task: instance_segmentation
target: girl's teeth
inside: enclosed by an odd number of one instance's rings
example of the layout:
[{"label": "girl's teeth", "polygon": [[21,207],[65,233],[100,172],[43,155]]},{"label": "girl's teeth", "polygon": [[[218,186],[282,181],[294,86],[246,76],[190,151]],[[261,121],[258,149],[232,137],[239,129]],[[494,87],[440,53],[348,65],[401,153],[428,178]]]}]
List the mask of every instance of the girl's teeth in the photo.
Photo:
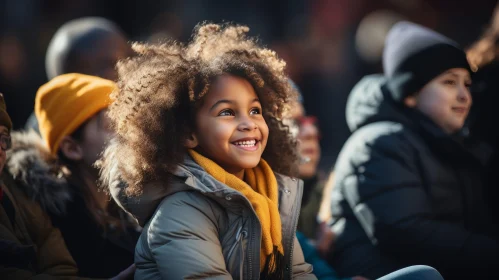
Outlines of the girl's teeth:
[{"label": "girl's teeth", "polygon": [[234,144],[241,146],[250,147],[255,145],[256,144],[256,140],[252,140],[250,141],[243,141],[237,142]]}]

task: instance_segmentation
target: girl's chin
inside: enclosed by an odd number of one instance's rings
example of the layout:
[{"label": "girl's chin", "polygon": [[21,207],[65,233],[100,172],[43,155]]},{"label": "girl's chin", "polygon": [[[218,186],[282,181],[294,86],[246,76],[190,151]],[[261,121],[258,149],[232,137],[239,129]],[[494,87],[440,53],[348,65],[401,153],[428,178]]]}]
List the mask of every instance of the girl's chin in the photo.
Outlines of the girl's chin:
[{"label": "girl's chin", "polygon": [[245,169],[250,169],[254,168],[259,165],[260,159],[257,160],[254,160],[242,162],[239,163],[240,168]]}]

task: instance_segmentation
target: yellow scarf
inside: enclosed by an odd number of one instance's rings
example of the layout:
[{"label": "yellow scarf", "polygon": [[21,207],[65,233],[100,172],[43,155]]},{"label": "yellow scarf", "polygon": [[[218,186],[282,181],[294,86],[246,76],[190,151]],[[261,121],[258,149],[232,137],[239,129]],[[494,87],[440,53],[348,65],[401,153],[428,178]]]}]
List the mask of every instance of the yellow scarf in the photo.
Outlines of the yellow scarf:
[{"label": "yellow scarf", "polygon": [[284,250],[282,244],[282,238],[281,221],[278,209],[278,187],[276,178],[272,170],[265,160],[261,159],[259,165],[252,169],[245,169],[245,178],[246,182],[227,172],[216,163],[193,150],[188,150],[191,157],[209,174],[222,183],[242,193],[250,202],[258,217],[261,224],[262,234],[262,239],[260,259],[261,270],[263,270],[267,256],[271,255],[276,245],[279,253],[284,254]]}]

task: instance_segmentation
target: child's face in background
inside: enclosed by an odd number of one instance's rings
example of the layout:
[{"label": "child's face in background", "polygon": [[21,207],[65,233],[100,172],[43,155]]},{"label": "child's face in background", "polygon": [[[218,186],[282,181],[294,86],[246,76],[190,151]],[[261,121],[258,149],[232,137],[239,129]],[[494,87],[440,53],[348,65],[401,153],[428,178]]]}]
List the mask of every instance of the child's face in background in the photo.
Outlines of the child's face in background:
[{"label": "child's face in background", "polygon": [[417,95],[406,98],[405,103],[407,106],[416,108],[431,119],[446,132],[452,134],[462,129],[472,104],[472,98],[469,89],[471,82],[470,75],[466,69],[458,68],[454,68],[438,76],[427,84]]},{"label": "child's face in background", "polygon": [[223,75],[217,79],[210,90],[203,98],[203,103],[196,115],[196,127],[194,135],[197,142],[197,149],[200,153],[214,161],[228,172],[239,175],[244,169],[257,167],[267,143],[269,130],[262,114],[262,106],[254,89],[248,81],[242,78],[228,75]]},{"label": "child's face in background", "polygon": [[304,107],[299,103],[295,103],[291,108],[290,117],[293,121],[293,125],[298,129],[296,136],[298,140],[298,149],[300,158],[299,173],[300,178],[305,179],[313,177],[317,174],[317,168],[320,158],[321,153],[319,139],[319,130],[315,122],[315,117],[305,116]]},{"label": "child's face in background", "polygon": [[101,111],[88,120],[85,125],[83,133],[83,138],[80,143],[83,151],[83,156],[82,160],[85,165],[90,167],[93,166],[98,159],[108,143],[114,134],[114,133],[110,127],[110,120],[107,114],[107,109]]},{"label": "child's face in background", "polygon": [[[0,148],[0,174],[1,174],[5,165],[6,161],[6,150]],[[0,126],[0,135],[10,136],[9,130],[5,126],[1,125]]]}]

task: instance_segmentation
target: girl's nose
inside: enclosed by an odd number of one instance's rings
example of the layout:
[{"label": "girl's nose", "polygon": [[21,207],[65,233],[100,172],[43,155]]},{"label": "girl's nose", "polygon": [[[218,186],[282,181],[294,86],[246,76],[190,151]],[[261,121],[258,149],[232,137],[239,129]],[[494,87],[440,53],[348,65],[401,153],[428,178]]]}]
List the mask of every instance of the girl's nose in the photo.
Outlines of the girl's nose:
[{"label": "girl's nose", "polygon": [[471,94],[468,88],[467,87],[463,87],[459,92],[458,99],[460,102],[465,103],[471,102]]},{"label": "girl's nose", "polygon": [[257,126],[255,122],[249,118],[246,118],[242,119],[238,127],[239,130],[245,131],[249,131],[257,129]]}]

